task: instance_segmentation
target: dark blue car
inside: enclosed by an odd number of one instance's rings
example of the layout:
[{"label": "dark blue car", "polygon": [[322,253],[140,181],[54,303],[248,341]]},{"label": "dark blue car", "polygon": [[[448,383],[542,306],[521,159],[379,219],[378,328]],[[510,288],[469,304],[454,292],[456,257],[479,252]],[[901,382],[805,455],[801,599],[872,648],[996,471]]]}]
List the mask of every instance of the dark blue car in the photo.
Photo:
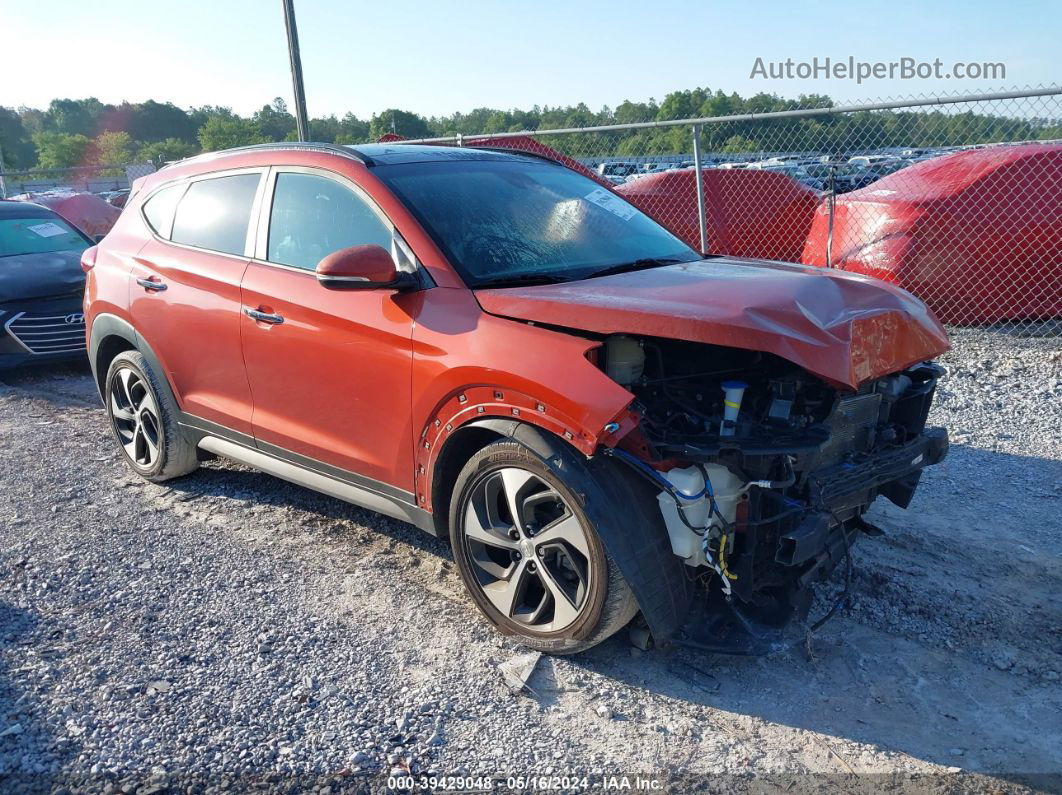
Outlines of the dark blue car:
[{"label": "dark blue car", "polygon": [[80,266],[81,253],[94,242],[50,209],[29,202],[0,201],[0,369],[57,359],[85,358],[85,335],[82,303],[85,278]]}]

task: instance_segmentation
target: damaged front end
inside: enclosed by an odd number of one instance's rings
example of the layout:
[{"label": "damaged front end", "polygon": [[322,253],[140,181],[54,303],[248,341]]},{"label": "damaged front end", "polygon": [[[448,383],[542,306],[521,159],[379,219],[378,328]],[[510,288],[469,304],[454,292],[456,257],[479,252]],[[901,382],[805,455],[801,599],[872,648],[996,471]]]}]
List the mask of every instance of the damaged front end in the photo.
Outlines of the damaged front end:
[{"label": "damaged front end", "polygon": [[942,460],[949,448],[946,430],[924,426],[942,368],[928,361],[861,383],[855,391],[843,391],[780,356],[699,343],[613,334],[599,350],[601,366],[609,376],[636,395],[630,409],[638,424],[607,452],[653,482],[672,548],[709,592],[675,641],[725,653],[765,653],[781,647],[781,629],[807,619],[812,597],[811,585],[826,578],[846,557],[859,534],[879,532],[862,517],[878,495],[907,508],[924,468]]}]

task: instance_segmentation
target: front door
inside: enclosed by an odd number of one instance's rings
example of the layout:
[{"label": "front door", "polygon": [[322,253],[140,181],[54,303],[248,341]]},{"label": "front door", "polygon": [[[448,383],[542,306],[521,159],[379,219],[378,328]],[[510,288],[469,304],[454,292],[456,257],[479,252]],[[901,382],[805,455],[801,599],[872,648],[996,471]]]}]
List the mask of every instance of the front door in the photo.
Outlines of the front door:
[{"label": "front door", "polygon": [[413,487],[413,461],[411,441],[411,340],[413,323],[409,310],[416,298],[386,290],[330,290],[318,284],[314,270],[320,259],[337,250],[357,244],[379,244],[391,250],[392,226],[375,204],[350,181],[329,172],[294,167],[274,169],[267,187],[262,224],[268,222],[268,230],[259,234],[259,258],[250,263],[242,281],[244,361],[254,403],[252,426],[258,447],[273,454],[293,453],[321,464],[358,475],[410,492]]}]

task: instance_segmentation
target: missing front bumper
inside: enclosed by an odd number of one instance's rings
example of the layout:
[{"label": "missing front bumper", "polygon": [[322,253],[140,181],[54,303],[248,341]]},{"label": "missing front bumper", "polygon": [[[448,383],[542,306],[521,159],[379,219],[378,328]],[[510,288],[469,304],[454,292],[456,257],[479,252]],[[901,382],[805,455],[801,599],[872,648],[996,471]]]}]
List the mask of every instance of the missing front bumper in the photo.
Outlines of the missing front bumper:
[{"label": "missing front bumper", "polygon": [[886,497],[901,507],[907,507],[924,468],[940,462],[946,456],[949,446],[947,431],[941,427],[928,430],[911,442],[897,448],[869,455],[862,461],[845,463],[813,474],[810,478],[810,504],[816,507],[805,515],[794,528],[780,536],[775,561],[786,566],[801,566],[830,548],[830,538],[838,524],[836,513],[854,503],[863,504],[876,493]]},{"label": "missing front bumper", "polygon": [[[809,477],[810,487],[810,500],[812,504],[827,506],[852,494],[880,488],[892,483],[918,474],[926,467],[940,462],[947,454],[949,447],[948,433],[945,428],[931,428],[923,432],[920,436],[904,445],[878,452],[866,454],[861,458],[846,462],[814,473]],[[884,496],[897,502],[889,493],[883,491]]]}]

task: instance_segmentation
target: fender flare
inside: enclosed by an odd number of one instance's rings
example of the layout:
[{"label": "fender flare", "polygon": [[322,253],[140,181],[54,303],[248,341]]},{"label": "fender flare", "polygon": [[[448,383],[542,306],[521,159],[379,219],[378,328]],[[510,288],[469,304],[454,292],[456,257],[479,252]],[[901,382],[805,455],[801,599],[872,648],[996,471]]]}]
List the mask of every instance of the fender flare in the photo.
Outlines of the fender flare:
[{"label": "fender flare", "polygon": [[92,320],[88,344],[88,356],[93,378],[102,397],[101,375],[98,371],[98,362],[99,350],[105,340],[114,337],[123,339],[142,355],[160,378],[162,388],[168,391],[168,397],[172,398],[175,405],[180,406],[168,375],[159,358],[152,348],[128,321],[116,315],[108,313],[101,313]]},{"label": "fender flare", "polygon": [[491,419],[515,421],[534,426],[565,440],[585,455],[592,455],[599,441],[599,435],[542,401],[515,390],[497,386],[475,385],[454,392],[437,406],[416,440],[415,461],[415,489],[418,505],[427,510],[432,510],[432,488],[441,451],[453,435],[475,423],[480,427],[488,427],[480,421]]},{"label": "fender flare", "polygon": [[[685,565],[674,553],[654,494],[649,486],[626,467],[605,455],[584,455],[569,442],[545,429],[518,418],[496,416],[473,421],[456,430],[479,427],[520,443],[540,457],[551,470],[582,498],[582,506],[594,525],[607,551],[631,589],[656,643],[664,646],[688,620],[697,594],[696,588],[684,569]],[[605,499],[588,501],[587,494],[599,494]]]}]

